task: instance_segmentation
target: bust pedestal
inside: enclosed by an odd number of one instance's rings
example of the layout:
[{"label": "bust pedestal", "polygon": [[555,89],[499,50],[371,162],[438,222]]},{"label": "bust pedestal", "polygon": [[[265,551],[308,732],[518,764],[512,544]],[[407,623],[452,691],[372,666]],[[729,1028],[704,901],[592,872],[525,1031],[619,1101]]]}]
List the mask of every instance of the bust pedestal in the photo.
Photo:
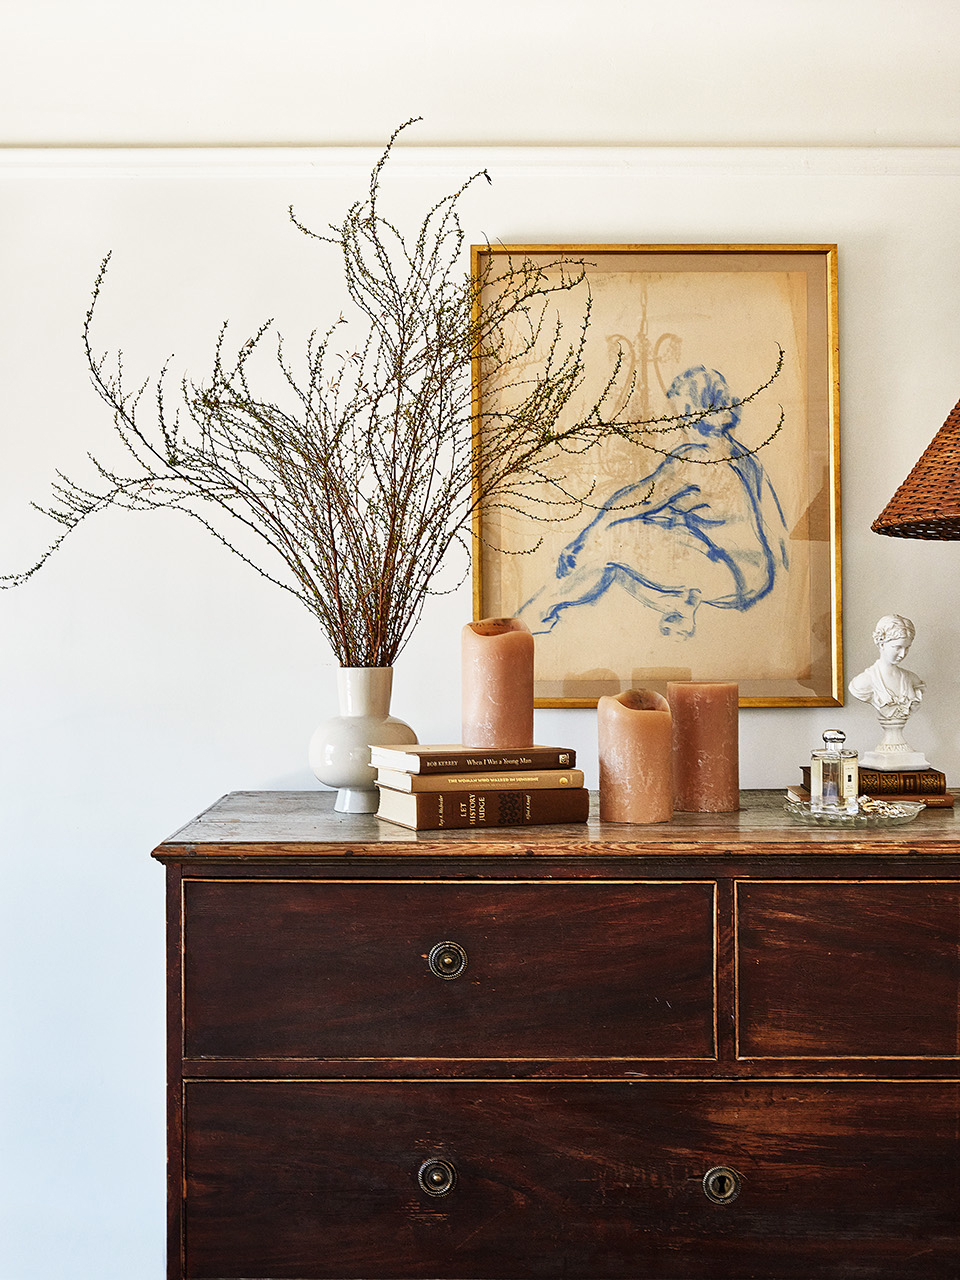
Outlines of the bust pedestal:
[{"label": "bust pedestal", "polygon": [[874,750],[861,755],[860,763],[863,767],[884,770],[906,770],[932,768],[923,753],[914,751],[905,741],[903,735],[904,716],[899,715],[895,718],[879,716],[879,721],[884,731],[883,739]]}]

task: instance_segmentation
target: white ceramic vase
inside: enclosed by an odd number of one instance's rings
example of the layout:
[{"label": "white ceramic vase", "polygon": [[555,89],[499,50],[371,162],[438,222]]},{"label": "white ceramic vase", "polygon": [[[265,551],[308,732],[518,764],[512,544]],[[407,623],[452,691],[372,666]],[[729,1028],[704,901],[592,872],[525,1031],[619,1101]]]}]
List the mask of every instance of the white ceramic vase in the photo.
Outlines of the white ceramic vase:
[{"label": "white ceramic vase", "polygon": [[338,693],[340,714],[320,724],[312,736],[309,748],[309,764],[321,783],[339,789],[334,809],[347,813],[369,813],[377,811],[379,795],[375,784],[376,771],[370,764],[370,746],[376,744],[409,744],[418,742],[416,735],[409,725],[389,714],[393,674],[393,668],[338,668]]}]

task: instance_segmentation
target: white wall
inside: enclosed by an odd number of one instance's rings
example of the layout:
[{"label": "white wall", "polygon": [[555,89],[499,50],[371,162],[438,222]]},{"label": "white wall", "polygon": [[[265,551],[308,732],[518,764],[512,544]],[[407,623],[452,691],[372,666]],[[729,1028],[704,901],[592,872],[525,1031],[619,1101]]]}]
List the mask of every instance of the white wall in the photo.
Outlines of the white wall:
[{"label": "white wall", "polygon": [[[840,246],[844,627],[848,677],[874,658],[869,632],[881,612],[904,612],[918,624],[911,664],[927,680],[930,698],[911,723],[911,738],[958,779],[956,553],[950,545],[877,538],[868,526],[960,395],[957,353],[960,285],[960,101],[953,62],[960,12],[951,2],[899,3],[494,4],[476,12],[448,4],[180,4],[151,12],[116,3],[41,2],[3,6],[5,72],[0,84],[0,573],[26,564],[49,531],[28,503],[43,499],[55,467],[74,472],[110,430],[81,360],[80,325],[101,255],[115,251],[98,329],[105,348],[122,343],[131,372],[147,373],[172,350],[176,369],[200,370],[221,319],[243,326],[273,314],[290,340],[338,313],[336,262],[286,223],[290,201],[313,223],[336,217],[361,188],[374,152],[328,144],[377,144],[409,113],[429,118],[393,164],[389,190],[403,216],[482,166],[495,178],[472,189],[463,210],[469,237],[519,241],[838,242]],[[304,745],[315,723],[333,711],[333,661],[308,614],[176,516],[114,513],[89,523],[23,589],[0,593],[3,1016],[0,1280],[160,1280],[164,1268],[162,870],[147,857],[151,846],[229,789],[311,786]],[[397,669],[395,708],[427,741],[458,734],[457,634],[471,607],[467,588],[432,605]],[[871,710],[854,707],[742,713],[743,782],[776,787],[791,779],[823,728],[839,722],[861,746],[875,734]],[[595,782],[593,714],[541,711],[537,736],[577,744]]]},{"label": "white wall", "polygon": [[430,0],[252,0],[169,0],[161,6],[131,5],[125,0],[4,0],[0,132],[11,144],[377,144],[401,118],[423,114],[425,144],[505,144],[955,145],[960,99],[954,56],[960,34],[960,9],[950,0],[620,0],[490,0],[474,6]]}]

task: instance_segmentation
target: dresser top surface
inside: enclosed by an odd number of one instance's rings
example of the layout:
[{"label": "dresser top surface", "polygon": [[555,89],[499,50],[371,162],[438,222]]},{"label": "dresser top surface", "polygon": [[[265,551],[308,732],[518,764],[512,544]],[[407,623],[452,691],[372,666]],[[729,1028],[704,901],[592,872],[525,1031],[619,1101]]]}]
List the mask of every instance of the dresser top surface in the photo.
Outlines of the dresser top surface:
[{"label": "dresser top surface", "polygon": [[152,854],[162,862],[199,858],[303,858],[341,856],[514,856],[575,857],[660,856],[700,854],[816,854],[862,856],[911,853],[960,857],[960,828],[951,808],[929,808],[903,826],[842,828],[810,826],[795,821],[785,812],[783,791],[743,791],[740,811],[721,814],[676,813],[670,822],[642,825],[599,822],[594,795],[588,823],[418,832],[370,816],[335,812],[333,791],[311,791],[237,791],[224,796],[160,844]]}]

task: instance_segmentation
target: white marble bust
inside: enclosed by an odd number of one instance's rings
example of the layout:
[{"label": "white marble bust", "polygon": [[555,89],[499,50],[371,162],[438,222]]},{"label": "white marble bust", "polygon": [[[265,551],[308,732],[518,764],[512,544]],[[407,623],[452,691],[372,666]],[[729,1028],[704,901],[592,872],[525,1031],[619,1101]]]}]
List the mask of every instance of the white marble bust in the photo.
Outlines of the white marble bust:
[{"label": "white marble bust", "polygon": [[879,650],[879,658],[851,681],[848,687],[853,696],[872,705],[884,730],[883,739],[874,751],[861,755],[860,763],[867,767],[895,769],[930,768],[924,754],[913,751],[903,739],[903,727],[914,708],[923,699],[924,683],[915,673],[901,666],[915,637],[915,628],[910,619],[892,613],[881,618],[874,629],[873,639]]}]

